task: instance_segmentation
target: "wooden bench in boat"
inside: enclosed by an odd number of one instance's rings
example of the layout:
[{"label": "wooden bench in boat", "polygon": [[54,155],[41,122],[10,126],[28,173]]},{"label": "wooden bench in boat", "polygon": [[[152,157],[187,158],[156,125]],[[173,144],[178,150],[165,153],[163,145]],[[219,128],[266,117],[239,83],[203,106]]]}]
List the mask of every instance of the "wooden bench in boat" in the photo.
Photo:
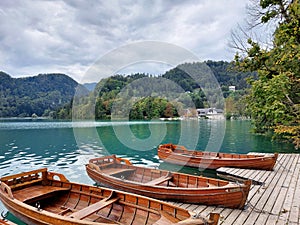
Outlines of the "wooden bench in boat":
[{"label": "wooden bench in boat", "polygon": [[144,184],[149,185],[158,185],[162,183],[171,179],[172,179],[172,176],[166,175],[168,176],[163,176],[150,181]]},{"label": "wooden bench in boat", "polygon": [[117,197],[113,198],[110,197],[103,199],[98,202],[97,202],[86,207],[69,215],[69,217],[73,218],[80,219],[80,220],[85,218],[98,211],[119,200],[119,198]]},{"label": "wooden bench in boat", "polygon": [[65,191],[69,191],[71,189],[69,188],[58,187],[52,186],[35,185],[23,189],[17,190],[13,192],[13,196],[20,201],[25,202],[36,201],[42,199],[47,198],[58,193],[59,192]]},{"label": "wooden bench in boat", "polygon": [[112,176],[116,176],[121,175],[126,173],[130,173],[135,171],[135,169],[119,168],[106,168],[108,169],[104,169],[100,171],[108,175]]}]

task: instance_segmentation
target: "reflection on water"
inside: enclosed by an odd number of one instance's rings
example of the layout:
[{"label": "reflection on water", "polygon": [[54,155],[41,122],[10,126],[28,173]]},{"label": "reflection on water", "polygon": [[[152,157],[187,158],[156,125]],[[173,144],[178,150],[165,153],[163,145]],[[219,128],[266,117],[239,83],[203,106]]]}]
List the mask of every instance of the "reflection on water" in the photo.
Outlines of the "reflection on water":
[{"label": "reflection on water", "polygon": [[[93,184],[86,174],[84,166],[90,158],[97,157],[104,155],[115,154],[120,157],[125,157],[131,160],[135,164],[200,175],[215,176],[215,173],[211,171],[200,171],[194,168],[184,168],[160,162],[156,153],[156,147],[161,143],[185,143],[187,148],[214,150],[216,149],[207,149],[209,145],[215,148],[214,143],[221,141],[222,145],[220,151],[224,152],[243,153],[247,153],[251,151],[258,152],[294,152],[293,146],[289,144],[280,144],[272,141],[267,137],[254,135],[250,133],[250,121],[228,121],[224,122],[207,120],[194,121],[164,122],[157,121],[147,122],[124,122],[120,121],[116,122],[95,122],[91,121],[85,122],[54,121],[38,120],[1,120],[0,125],[0,176],[46,167],[53,171],[57,171],[64,174],[72,181]],[[226,131],[224,139],[217,140],[220,136],[218,132],[219,125],[226,126]],[[0,204],[0,211],[4,210],[2,204]]]}]

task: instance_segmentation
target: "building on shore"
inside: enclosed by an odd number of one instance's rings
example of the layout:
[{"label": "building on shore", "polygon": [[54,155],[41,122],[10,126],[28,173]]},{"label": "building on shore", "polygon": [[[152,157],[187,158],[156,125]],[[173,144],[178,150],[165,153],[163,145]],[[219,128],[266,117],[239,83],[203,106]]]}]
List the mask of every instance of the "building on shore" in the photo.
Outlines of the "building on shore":
[{"label": "building on shore", "polygon": [[198,114],[198,118],[202,118],[215,119],[225,119],[224,112],[225,111],[221,109],[211,108],[200,108],[202,109],[197,109]]}]

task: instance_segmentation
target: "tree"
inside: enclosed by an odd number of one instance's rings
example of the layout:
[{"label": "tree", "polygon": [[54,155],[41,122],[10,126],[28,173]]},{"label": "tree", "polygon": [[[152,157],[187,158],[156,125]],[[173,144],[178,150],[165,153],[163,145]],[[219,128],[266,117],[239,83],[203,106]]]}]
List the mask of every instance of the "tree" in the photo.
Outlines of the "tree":
[{"label": "tree", "polygon": [[298,0],[285,1],[283,0],[260,0],[260,6],[264,11],[260,18],[262,23],[266,24],[276,21],[277,26],[273,35],[273,42],[272,47],[264,48],[262,43],[248,39],[249,47],[246,52],[246,57],[236,56],[236,65],[245,70],[258,72],[258,80],[250,80],[251,89],[247,99],[247,107],[251,114],[257,132],[263,133],[270,132],[274,132],[274,137],[286,138],[294,143],[296,148],[300,147],[300,86],[300,67],[299,63],[300,59],[300,5]]}]

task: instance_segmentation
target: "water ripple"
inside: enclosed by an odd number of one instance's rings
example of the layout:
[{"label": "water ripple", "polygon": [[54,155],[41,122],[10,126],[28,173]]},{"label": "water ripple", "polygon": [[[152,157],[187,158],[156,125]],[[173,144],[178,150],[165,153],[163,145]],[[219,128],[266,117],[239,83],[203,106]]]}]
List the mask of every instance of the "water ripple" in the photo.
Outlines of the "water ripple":
[{"label": "water ripple", "polygon": [[[68,121],[64,122],[60,121],[26,121],[28,122],[20,121],[10,121],[0,120],[0,129],[6,130],[29,129],[47,129],[68,128],[93,128],[100,127],[117,126],[128,125],[149,124],[161,124],[162,122],[160,121],[109,121],[105,122],[99,121]],[[169,122],[163,122],[165,123],[171,123]]]}]

